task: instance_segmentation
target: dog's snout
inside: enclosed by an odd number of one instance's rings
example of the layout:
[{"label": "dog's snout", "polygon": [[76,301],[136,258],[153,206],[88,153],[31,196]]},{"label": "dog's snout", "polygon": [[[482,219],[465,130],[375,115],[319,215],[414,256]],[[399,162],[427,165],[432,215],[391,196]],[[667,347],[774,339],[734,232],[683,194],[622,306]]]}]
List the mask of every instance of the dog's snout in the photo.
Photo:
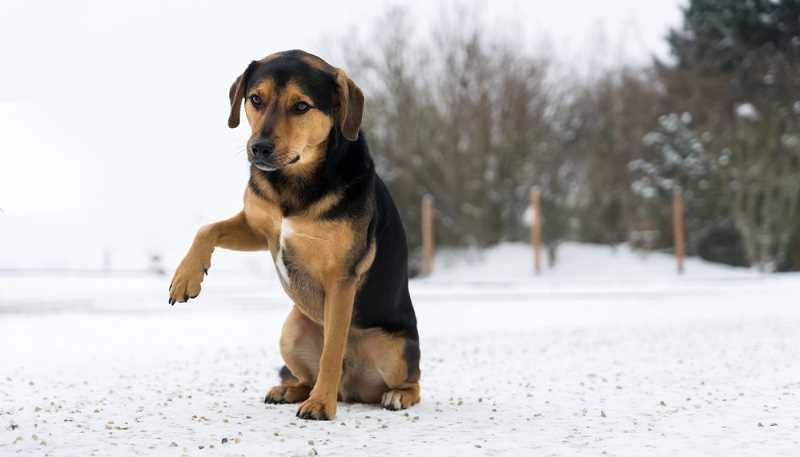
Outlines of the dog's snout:
[{"label": "dog's snout", "polygon": [[253,143],[251,147],[251,151],[254,156],[261,157],[265,157],[271,155],[274,149],[274,143],[270,140],[266,139],[262,139],[257,141]]}]

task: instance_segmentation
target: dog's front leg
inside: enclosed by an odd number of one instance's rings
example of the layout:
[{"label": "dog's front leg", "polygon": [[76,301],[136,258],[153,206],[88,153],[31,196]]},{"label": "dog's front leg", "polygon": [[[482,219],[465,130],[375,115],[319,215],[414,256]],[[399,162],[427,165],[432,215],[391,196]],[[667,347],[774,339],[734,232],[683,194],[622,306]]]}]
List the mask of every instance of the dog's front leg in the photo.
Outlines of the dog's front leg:
[{"label": "dog's front leg", "polygon": [[298,409],[297,416],[304,419],[327,420],[335,419],[338,388],[342,374],[343,359],[350,327],[356,287],[356,279],[349,278],[342,280],[338,280],[329,287],[325,287],[325,294],[323,324],[323,346],[318,377],[308,399]]},{"label": "dog's front leg", "polygon": [[246,251],[267,250],[268,246],[266,239],[253,231],[247,221],[244,212],[240,212],[232,218],[205,226],[198,231],[190,248],[176,270],[169,288],[169,303],[184,302],[199,295],[201,288],[201,283],[210,266],[211,257],[215,246],[233,250]]}]

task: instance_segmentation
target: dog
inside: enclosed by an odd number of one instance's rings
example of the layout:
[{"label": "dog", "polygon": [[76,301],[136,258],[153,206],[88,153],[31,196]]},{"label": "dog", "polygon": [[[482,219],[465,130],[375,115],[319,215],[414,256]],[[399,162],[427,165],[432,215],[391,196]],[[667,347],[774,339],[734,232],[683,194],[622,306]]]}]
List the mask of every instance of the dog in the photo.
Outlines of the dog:
[{"label": "dog", "polygon": [[269,250],[283,288],[294,303],[281,331],[280,350],[286,365],[279,370],[280,384],[267,391],[265,403],[300,403],[297,416],[304,419],[334,420],[338,401],[377,403],[390,410],[406,409],[420,401],[420,349],[416,318],[408,288],[408,258],[406,238],[400,215],[383,181],[378,177],[361,126],[364,104],[364,94],[345,72],[302,50],[279,52],[250,63],[230,87],[229,128],[239,126],[242,103],[252,132],[246,146],[251,175],[245,191],[243,210],[231,218],[202,227],[175,272],[169,290],[169,303],[185,302],[198,296],[215,247],[241,251]]}]

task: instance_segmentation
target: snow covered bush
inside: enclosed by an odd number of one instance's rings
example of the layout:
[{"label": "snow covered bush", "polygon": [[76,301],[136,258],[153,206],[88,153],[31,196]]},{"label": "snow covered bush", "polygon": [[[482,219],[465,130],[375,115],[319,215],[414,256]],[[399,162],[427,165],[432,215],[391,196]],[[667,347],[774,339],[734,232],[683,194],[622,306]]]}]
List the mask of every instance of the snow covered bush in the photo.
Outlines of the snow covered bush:
[{"label": "snow covered bush", "polygon": [[[692,115],[687,112],[666,114],[659,118],[656,128],[645,135],[642,140],[646,150],[644,158],[631,161],[629,166],[632,176],[631,190],[638,198],[645,217],[655,221],[656,226],[666,228],[670,227],[672,215],[670,203],[674,192],[679,189],[684,199],[687,245],[690,254],[699,255],[705,259],[735,265],[746,265],[745,256],[731,216],[730,199],[725,194],[722,171],[728,162],[726,151],[718,155],[709,150],[712,136],[709,132],[698,133],[694,127]],[[661,234],[663,238],[672,237],[670,231],[662,229]]]}]

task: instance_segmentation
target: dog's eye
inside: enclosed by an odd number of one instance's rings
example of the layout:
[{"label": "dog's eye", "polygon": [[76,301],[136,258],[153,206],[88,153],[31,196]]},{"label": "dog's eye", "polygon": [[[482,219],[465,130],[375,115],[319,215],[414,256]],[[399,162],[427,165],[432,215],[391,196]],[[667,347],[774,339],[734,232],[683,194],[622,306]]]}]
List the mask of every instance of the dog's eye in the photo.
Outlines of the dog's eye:
[{"label": "dog's eye", "polygon": [[253,106],[258,107],[262,106],[263,101],[260,96],[259,96],[255,94],[249,96],[249,100]]},{"label": "dog's eye", "polygon": [[294,112],[299,113],[304,113],[310,109],[311,107],[309,104],[301,101],[301,102],[296,103],[292,108]]}]

